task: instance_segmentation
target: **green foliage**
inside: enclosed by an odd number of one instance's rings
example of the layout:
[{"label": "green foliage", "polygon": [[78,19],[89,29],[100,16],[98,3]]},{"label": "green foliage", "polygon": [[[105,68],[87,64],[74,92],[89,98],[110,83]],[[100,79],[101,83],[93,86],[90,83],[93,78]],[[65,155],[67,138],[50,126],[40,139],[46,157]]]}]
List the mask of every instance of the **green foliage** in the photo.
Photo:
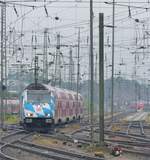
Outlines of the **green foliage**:
[{"label": "green foliage", "polygon": [[5,123],[8,124],[15,124],[19,123],[19,116],[17,115],[6,114],[5,117]]}]

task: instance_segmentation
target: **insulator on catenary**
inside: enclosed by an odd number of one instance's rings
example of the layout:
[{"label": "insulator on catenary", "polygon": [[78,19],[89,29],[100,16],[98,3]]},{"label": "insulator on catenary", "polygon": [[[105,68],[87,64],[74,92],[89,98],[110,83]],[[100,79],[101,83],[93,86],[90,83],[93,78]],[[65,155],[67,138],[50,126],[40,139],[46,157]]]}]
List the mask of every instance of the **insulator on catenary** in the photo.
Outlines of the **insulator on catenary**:
[{"label": "insulator on catenary", "polygon": [[131,13],[131,9],[129,5],[128,7],[129,15],[130,19],[132,17]]},{"label": "insulator on catenary", "polygon": [[45,12],[48,18],[48,12],[46,6],[44,6]]},{"label": "insulator on catenary", "polygon": [[17,15],[18,18],[19,16],[19,15],[15,6],[16,5],[13,6],[16,16]]}]

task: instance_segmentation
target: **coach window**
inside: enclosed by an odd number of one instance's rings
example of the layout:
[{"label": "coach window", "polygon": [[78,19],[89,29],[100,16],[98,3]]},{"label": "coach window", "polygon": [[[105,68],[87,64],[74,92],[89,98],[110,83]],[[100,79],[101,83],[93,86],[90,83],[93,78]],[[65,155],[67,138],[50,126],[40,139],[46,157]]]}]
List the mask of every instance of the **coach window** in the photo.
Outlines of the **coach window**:
[{"label": "coach window", "polygon": [[81,95],[79,96],[81,101],[83,100],[82,96]]},{"label": "coach window", "polygon": [[76,101],[78,99],[77,96],[78,95],[74,95]]},{"label": "coach window", "polygon": [[73,102],[73,108],[75,108],[75,102]]},{"label": "coach window", "polygon": [[71,94],[69,94],[69,100],[73,100],[73,98]]}]

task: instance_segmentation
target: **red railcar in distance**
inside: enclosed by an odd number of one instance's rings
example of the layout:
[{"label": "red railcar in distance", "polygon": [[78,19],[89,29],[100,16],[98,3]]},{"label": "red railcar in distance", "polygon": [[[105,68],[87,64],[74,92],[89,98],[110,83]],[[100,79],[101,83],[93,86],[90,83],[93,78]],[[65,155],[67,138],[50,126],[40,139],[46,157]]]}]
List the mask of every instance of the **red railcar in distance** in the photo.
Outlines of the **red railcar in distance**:
[{"label": "red railcar in distance", "polygon": [[141,110],[145,109],[144,108],[144,103],[140,102],[138,103],[131,104],[129,107],[132,109]]}]

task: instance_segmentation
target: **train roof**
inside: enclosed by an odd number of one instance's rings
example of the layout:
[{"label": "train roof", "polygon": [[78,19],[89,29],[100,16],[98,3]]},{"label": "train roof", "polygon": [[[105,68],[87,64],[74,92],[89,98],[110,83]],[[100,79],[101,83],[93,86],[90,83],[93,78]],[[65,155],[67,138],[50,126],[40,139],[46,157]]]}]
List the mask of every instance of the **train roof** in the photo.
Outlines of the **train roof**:
[{"label": "train roof", "polygon": [[32,83],[28,85],[25,89],[30,90],[48,90],[45,85],[44,85],[40,83],[34,84],[36,83]]},{"label": "train roof", "polygon": [[24,89],[31,90],[48,90],[53,93],[56,97],[62,99],[66,99],[77,100],[78,97],[79,100],[83,100],[82,96],[81,96],[79,93],[77,98],[77,93],[73,91],[69,90],[56,87],[53,87],[53,86],[41,83],[36,83],[38,84],[33,83],[29,85]]}]

